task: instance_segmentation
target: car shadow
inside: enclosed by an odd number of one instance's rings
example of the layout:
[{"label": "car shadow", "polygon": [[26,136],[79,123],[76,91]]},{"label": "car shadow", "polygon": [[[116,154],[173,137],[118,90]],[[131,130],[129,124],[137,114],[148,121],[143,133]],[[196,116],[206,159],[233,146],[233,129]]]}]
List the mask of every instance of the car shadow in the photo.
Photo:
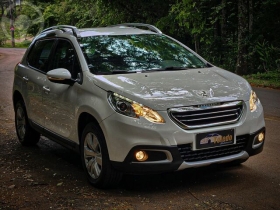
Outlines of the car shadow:
[{"label": "car shadow", "polygon": [[178,171],[170,173],[157,174],[147,175],[124,175],[119,187],[122,189],[129,191],[146,192],[152,192],[168,190],[172,190],[187,189],[203,185],[203,186],[212,185],[214,186],[223,185],[226,183],[243,181],[239,179],[235,172],[238,170],[246,170],[246,166],[242,165],[236,166],[216,165],[212,165],[200,168],[194,168],[186,169],[182,171]]}]

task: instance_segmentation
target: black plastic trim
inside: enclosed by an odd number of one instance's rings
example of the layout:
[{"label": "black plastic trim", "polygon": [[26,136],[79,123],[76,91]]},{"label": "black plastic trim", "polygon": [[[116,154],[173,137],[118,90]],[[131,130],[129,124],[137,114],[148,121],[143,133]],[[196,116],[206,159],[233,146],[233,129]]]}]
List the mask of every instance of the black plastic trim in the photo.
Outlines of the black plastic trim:
[{"label": "black plastic trim", "polygon": [[256,132],[255,132],[251,134],[250,135],[249,141],[247,145],[246,150],[250,157],[251,156],[258,154],[263,151],[263,147],[265,142],[265,138],[263,141],[262,145],[259,147],[255,149],[251,146],[253,146],[254,138],[259,134],[262,132],[264,132],[265,135],[266,130],[264,126],[263,128],[262,128]]},{"label": "black plastic trim", "polygon": [[[148,146],[143,145],[141,146],[136,146],[132,148],[127,156],[123,162],[121,162],[111,161],[112,166],[117,170],[127,173],[139,174],[156,173],[167,172],[176,171],[183,162],[183,161],[178,150],[177,146],[152,146],[148,145]],[[142,162],[136,162],[134,158],[134,153],[138,150],[152,150],[169,151],[172,156],[172,161],[154,161],[148,162],[150,161]]]},{"label": "black plastic trim", "polygon": [[57,143],[67,148],[76,152],[76,153],[80,153],[79,145],[76,143],[65,138],[46,129],[30,120],[29,121],[30,125],[36,130],[44,136]]}]

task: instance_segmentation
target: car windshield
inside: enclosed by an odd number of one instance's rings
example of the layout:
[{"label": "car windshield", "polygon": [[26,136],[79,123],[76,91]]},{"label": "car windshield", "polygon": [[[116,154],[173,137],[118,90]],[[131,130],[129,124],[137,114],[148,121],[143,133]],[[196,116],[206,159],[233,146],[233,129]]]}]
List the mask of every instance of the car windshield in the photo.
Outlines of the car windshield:
[{"label": "car windshield", "polygon": [[94,74],[132,73],[136,72],[166,70],[166,71],[173,70],[181,70],[191,68],[202,68],[206,66],[206,64],[191,52],[173,40],[163,35],[151,34],[142,34],[140,35],[130,35],[100,36],[82,37],[80,44],[82,49],[87,60],[90,71]]}]

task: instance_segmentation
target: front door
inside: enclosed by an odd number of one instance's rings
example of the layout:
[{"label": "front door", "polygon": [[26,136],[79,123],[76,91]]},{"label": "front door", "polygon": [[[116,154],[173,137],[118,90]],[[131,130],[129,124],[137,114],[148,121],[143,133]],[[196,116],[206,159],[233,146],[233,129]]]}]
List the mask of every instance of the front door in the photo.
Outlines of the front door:
[{"label": "front door", "polygon": [[[76,108],[77,94],[80,84],[77,82],[72,85],[53,83],[47,79],[44,83],[43,102],[44,106],[45,122],[45,128],[50,131],[62,137],[72,140],[76,135],[76,128],[75,116]],[[49,69],[64,68],[70,71],[73,79],[77,79],[77,75],[81,72],[81,69],[74,48],[71,43],[66,40],[59,40],[52,58],[52,62]]]}]

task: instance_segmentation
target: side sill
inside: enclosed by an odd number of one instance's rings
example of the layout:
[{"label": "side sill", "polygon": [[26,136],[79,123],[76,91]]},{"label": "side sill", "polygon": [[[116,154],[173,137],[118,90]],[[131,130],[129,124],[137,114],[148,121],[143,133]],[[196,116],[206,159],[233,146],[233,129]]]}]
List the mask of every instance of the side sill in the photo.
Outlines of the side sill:
[{"label": "side sill", "polygon": [[67,139],[57,134],[53,133],[39,125],[30,120],[29,121],[30,125],[37,131],[42,134],[42,135],[59,144],[79,154],[80,152],[79,145],[74,142]]}]

